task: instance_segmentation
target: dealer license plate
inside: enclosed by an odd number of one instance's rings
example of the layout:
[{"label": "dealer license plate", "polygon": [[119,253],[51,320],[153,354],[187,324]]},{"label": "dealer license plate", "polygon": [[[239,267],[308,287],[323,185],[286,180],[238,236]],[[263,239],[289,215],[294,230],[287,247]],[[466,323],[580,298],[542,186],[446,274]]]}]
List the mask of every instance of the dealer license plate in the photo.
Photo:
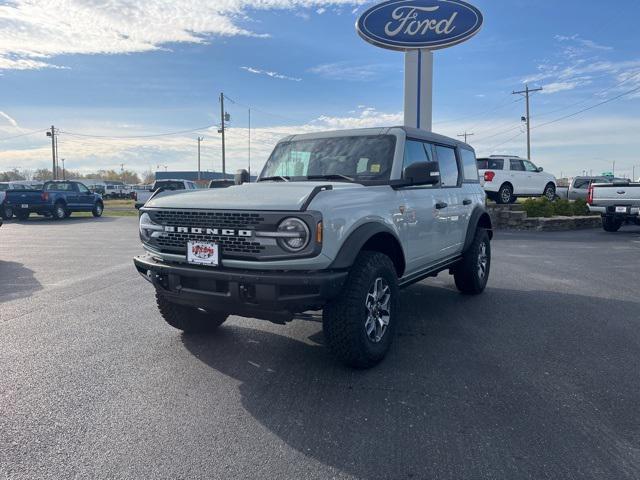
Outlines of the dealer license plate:
[{"label": "dealer license plate", "polygon": [[29,205],[27,204],[21,204],[21,208],[24,209],[30,208],[29,207]]},{"label": "dealer license plate", "polygon": [[627,207],[625,206],[616,206],[615,211],[617,213],[627,213]]},{"label": "dealer license plate", "polygon": [[219,262],[219,249],[218,244],[206,242],[195,242],[189,241],[187,244],[187,261],[192,264],[212,266],[218,266]]}]

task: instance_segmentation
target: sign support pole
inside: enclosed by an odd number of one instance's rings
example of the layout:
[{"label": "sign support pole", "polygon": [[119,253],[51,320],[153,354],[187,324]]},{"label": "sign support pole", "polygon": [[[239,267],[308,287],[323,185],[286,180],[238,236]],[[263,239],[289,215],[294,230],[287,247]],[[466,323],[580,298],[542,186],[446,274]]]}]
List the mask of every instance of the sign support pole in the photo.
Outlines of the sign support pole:
[{"label": "sign support pole", "polygon": [[405,52],[404,100],[404,122],[405,126],[421,129],[428,131],[432,131],[432,103],[433,81],[433,52],[429,50],[421,49],[419,50],[409,50]]}]

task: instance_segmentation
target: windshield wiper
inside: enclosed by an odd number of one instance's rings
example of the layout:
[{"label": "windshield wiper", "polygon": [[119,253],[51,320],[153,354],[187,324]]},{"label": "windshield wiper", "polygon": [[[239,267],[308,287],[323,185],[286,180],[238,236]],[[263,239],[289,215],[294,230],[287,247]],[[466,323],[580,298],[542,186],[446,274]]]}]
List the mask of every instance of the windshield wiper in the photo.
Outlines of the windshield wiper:
[{"label": "windshield wiper", "polygon": [[354,182],[356,180],[353,178],[345,175],[339,174],[326,174],[324,175],[310,175],[306,177],[309,180],[317,179],[338,180],[345,180],[350,182]]},{"label": "windshield wiper", "polygon": [[259,182],[266,181],[280,181],[289,182],[291,177],[287,176],[269,176],[267,177],[263,177],[258,180]]}]

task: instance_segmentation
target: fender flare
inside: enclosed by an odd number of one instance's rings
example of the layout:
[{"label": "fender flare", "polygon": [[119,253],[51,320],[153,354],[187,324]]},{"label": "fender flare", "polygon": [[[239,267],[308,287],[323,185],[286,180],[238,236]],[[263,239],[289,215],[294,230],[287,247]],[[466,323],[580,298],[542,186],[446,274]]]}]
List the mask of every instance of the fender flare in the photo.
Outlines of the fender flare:
[{"label": "fender flare", "polygon": [[476,231],[479,226],[486,229],[491,240],[493,236],[493,230],[491,218],[485,207],[477,206],[473,211],[470,217],[467,230],[463,250],[463,254],[467,250],[473,241]]},{"label": "fender flare", "polygon": [[[389,226],[376,222],[368,222],[356,228],[347,238],[343,243],[336,257],[329,267],[331,269],[346,269],[352,266],[356,258],[366,243],[376,235],[381,233],[391,235],[395,240],[402,258],[391,259],[395,262],[400,262],[395,266],[400,274],[404,271],[405,263],[404,252],[400,241],[396,233]],[[394,244],[389,247],[395,248]]]}]

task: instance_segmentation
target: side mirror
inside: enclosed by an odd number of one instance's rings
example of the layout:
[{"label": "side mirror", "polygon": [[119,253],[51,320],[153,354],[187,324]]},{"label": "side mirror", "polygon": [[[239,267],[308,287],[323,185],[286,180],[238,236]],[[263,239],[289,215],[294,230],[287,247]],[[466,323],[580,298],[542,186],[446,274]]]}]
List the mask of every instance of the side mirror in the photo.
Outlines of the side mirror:
[{"label": "side mirror", "polygon": [[537,170],[538,173],[543,172],[543,168],[542,167],[538,167]]},{"label": "side mirror", "polygon": [[438,162],[416,162],[405,168],[403,174],[404,180],[410,185],[434,185],[440,183],[440,175]]},{"label": "side mirror", "polygon": [[246,183],[250,182],[250,176],[249,172],[245,169],[240,169],[236,171],[235,178],[234,178],[236,186],[237,185],[243,185],[241,184]]}]

